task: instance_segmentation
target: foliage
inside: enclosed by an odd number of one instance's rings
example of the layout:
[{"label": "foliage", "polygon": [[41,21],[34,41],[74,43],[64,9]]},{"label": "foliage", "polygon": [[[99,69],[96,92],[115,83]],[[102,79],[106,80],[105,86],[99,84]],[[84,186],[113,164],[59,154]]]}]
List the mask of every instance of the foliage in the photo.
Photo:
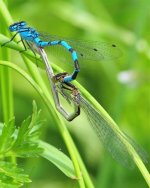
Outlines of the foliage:
[{"label": "foliage", "polygon": [[32,116],[30,116],[23,121],[20,126],[17,127],[15,124],[15,118],[11,119],[8,123],[1,124],[0,146],[0,159],[1,157],[0,166],[0,175],[1,179],[0,183],[1,187],[19,187],[23,185],[25,183],[27,183],[32,182],[31,181],[27,175],[23,173],[23,169],[19,168],[16,163],[12,162],[9,162],[8,158],[13,158],[11,159],[18,158],[37,157],[42,152],[42,148],[38,147],[37,141],[43,121],[41,121],[40,114],[40,110],[38,113],[37,108],[35,103],[33,103],[33,112]]},{"label": "foliage", "polygon": [[[90,40],[99,40],[103,39],[117,41],[124,49],[124,55],[121,60],[117,60],[118,64],[110,62],[93,66],[89,65],[82,69],[79,80],[92,94],[91,95],[80,85],[76,81],[75,83],[82,93],[107,120],[108,125],[113,126],[114,130],[118,128],[114,121],[94,98],[97,98],[117,122],[122,127],[136,136],[148,151],[150,146],[147,141],[149,136],[149,115],[148,111],[149,75],[149,18],[149,10],[150,4],[148,0],[134,2],[117,0],[109,1],[88,1],[68,1],[64,0],[50,1],[43,1],[45,2],[21,1],[16,3],[8,1],[9,12],[4,1],[0,1],[0,10],[2,23],[0,26],[0,44],[8,40],[6,28],[14,22],[11,15],[18,19],[25,20],[32,25],[41,30],[54,34],[70,36],[77,38],[82,38]],[[36,66],[34,66],[35,61],[32,54],[28,51],[21,54],[23,61],[19,59],[13,50],[11,61],[7,48],[2,48],[0,56],[1,73],[0,71],[1,89],[0,96],[2,100],[0,114],[0,118],[3,116],[6,125],[10,124],[10,128],[7,133],[4,129],[3,143],[0,148],[13,158],[3,166],[12,165],[14,177],[16,173],[16,158],[21,157],[27,157],[26,146],[29,150],[29,156],[38,155],[39,150],[38,147],[43,148],[43,152],[39,154],[53,163],[65,174],[71,178],[76,179],[80,187],[94,187],[89,174],[93,175],[94,184],[98,187],[106,188],[107,187],[135,187],[139,188],[147,186],[136,169],[130,172],[114,164],[112,160],[104,156],[103,150],[99,147],[95,138],[91,136],[91,131],[88,136],[87,128],[88,124],[85,117],[81,114],[81,118],[74,121],[77,132],[73,130],[73,126],[70,128],[73,132],[74,136],[78,138],[79,142],[74,143],[66,127],[66,123],[56,112],[53,100],[45,81]],[[13,131],[13,126],[14,107],[16,103],[13,98],[13,95],[21,97],[27,102],[29,98],[33,99],[33,91],[28,87],[25,88],[24,92],[20,89],[23,84],[20,78],[15,79],[16,84],[12,84],[11,73],[8,67],[20,73],[35,89],[41,98],[37,97],[37,100],[44,110],[43,102],[49,111],[46,117],[51,128],[46,126],[42,129],[49,133],[45,138],[52,141],[61,148],[67,148],[72,161],[66,156],[62,157],[63,153],[58,150],[54,147],[40,141],[39,140],[30,145],[30,139],[25,137],[31,133],[28,129],[30,120],[26,119],[22,125],[24,125],[20,134],[18,128]],[[60,187],[68,187],[67,180],[70,188],[74,185],[72,181],[64,178],[61,182],[61,176],[51,168],[43,169],[45,161],[41,161],[41,167],[37,170],[33,186],[39,187],[46,186],[46,179],[50,188],[53,177],[56,177],[56,181],[60,180]],[[144,165],[140,160],[128,142],[126,147],[133,153],[133,158],[148,184],[150,179],[149,174]],[[20,51],[22,46],[12,41],[7,47]],[[15,117],[24,117],[26,110],[23,110],[20,114],[20,106],[24,105],[21,101],[16,111],[18,115]],[[20,185],[31,180],[18,169],[22,179]],[[18,142],[25,143],[20,147],[16,144],[15,135],[23,135],[23,137],[18,138]],[[53,67],[58,72],[63,70],[54,64]],[[81,158],[81,155],[87,165],[88,173]],[[27,69],[26,73],[22,67],[24,61]],[[31,150],[35,145],[37,148],[33,154]],[[57,125],[59,132],[55,130],[52,125]],[[8,171],[11,176],[7,178],[12,182],[12,174]],[[43,67],[41,61],[38,61],[39,67]],[[59,139],[59,134],[62,135],[63,141]],[[13,152],[5,151],[10,148]],[[82,152],[78,153],[77,146]],[[72,70],[65,66],[65,70]],[[42,181],[42,186],[37,183]],[[4,137],[10,136],[10,140]],[[19,62],[19,67],[15,64]],[[12,87],[15,91],[13,94]],[[31,108],[28,106],[27,111]],[[10,145],[14,144],[15,148]],[[58,186],[52,185],[53,188]]]},{"label": "foliage", "polygon": [[30,183],[31,181],[28,176],[29,175],[24,174],[23,169],[22,169],[18,167],[12,163],[4,161],[1,161],[0,164],[0,186],[3,188],[7,187],[7,188],[11,187],[9,188],[16,188],[20,187],[26,183]]},{"label": "foliage", "polygon": [[[60,151],[51,145],[39,140],[39,136],[41,132],[41,128],[43,125],[44,120],[41,120],[41,111],[37,111],[37,107],[35,101],[33,104],[33,114],[27,118],[22,122],[20,126],[16,126],[15,123],[14,118],[7,123],[1,124],[0,147],[0,159],[1,157],[0,166],[0,183],[1,187],[19,187],[27,183],[31,182],[28,175],[24,174],[24,170],[17,165],[13,159],[17,160],[19,158],[33,158],[41,156],[51,162],[59,168],[63,173],[72,178],[76,178],[75,177],[74,171],[72,163],[69,158]],[[12,162],[8,161],[12,158]]]}]

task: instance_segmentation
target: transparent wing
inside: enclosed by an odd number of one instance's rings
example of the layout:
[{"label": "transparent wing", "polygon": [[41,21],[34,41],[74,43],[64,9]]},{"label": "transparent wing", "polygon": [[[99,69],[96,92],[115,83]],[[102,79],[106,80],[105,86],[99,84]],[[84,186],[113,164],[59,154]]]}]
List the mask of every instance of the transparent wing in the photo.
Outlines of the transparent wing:
[{"label": "transparent wing", "polygon": [[122,164],[122,165],[131,169],[134,167],[134,163],[132,159],[132,156],[129,154],[125,144],[124,144],[120,138],[121,135],[124,139],[128,140],[133,147],[136,151],[143,161],[143,162],[147,162],[147,155],[143,148],[137,144],[127,135],[124,136],[119,133],[120,132],[117,133],[109,126],[107,122],[104,118],[87,100],[81,96],[80,97],[80,102],[81,106],[87,115],[88,119],[90,122],[93,128],[96,132],[99,138],[103,144],[105,148],[109,151],[113,158]]},{"label": "transparent wing", "polygon": [[70,39],[62,37],[59,37],[54,35],[50,35],[42,33],[39,33],[39,38],[40,36],[41,40],[50,41],[59,40],[63,40],[67,42],[77,53],[79,60],[81,61],[85,59],[86,60],[98,61],[99,60],[110,60],[118,58],[123,54],[117,45],[105,42],[91,41],[85,41]]}]

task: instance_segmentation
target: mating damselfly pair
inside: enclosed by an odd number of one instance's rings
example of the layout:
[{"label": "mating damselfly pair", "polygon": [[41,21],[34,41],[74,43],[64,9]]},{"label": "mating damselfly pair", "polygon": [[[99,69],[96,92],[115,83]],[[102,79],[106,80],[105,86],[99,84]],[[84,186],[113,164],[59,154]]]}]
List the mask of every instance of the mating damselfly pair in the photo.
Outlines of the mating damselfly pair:
[{"label": "mating damselfly pair", "polygon": [[[16,33],[11,39],[10,41],[6,42],[3,46],[14,39],[17,34],[19,34],[21,38],[21,42],[23,43],[25,50],[27,50],[27,46],[35,53],[35,49],[40,55],[45,65],[48,76],[54,99],[57,110],[69,121],[70,121],[77,117],[80,113],[80,107],[84,110],[93,128],[102,142],[105,147],[111,154],[114,158],[125,166],[132,168],[133,164],[133,155],[128,151],[128,147],[126,143],[130,143],[132,147],[138,154],[145,163],[146,161],[146,155],[143,149],[133,141],[130,137],[123,133],[118,129],[113,129],[109,124],[105,116],[100,112],[89,102],[85,99],[76,87],[72,84],[70,82],[76,78],[80,70],[79,65],[79,58],[82,64],[82,59],[86,59],[92,61],[106,59],[112,59],[116,58],[120,56],[120,51],[118,47],[113,44],[94,42],[80,41],[76,41],[68,39],[64,39],[56,36],[49,35],[45,35],[39,32],[35,29],[31,27],[27,26],[27,23],[23,21],[10,25],[9,30]],[[70,76],[67,72],[55,75],[52,68],[49,63],[47,56],[43,48],[48,46],[60,46],[70,53],[75,68],[72,74]],[[62,96],[73,105],[74,109],[73,113],[69,113],[62,107],[59,97],[59,93]]]},{"label": "mating damselfly pair", "polygon": [[28,47],[33,51],[34,55],[35,53],[32,47],[31,48],[31,43],[41,48],[45,48],[45,47],[49,46],[52,48],[53,46],[57,46],[57,51],[59,47],[63,47],[60,49],[64,49],[69,52],[70,52],[74,66],[74,70],[72,74],[70,75],[64,75],[63,73],[63,82],[67,83],[70,82],[76,78],[80,70],[79,65],[79,61],[80,59],[82,65],[82,61],[93,61],[106,60],[118,58],[121,54],[121,52],[119,48],[114,44],[103,42],[96,42],[76,40],[58,37],[59,36],[44,34],[39,32],[35,29],[31,27],[28,26],[26,22],[22,21],[21,22],[17,22],[9,26],[9,30],[12,32],[16,32],[16,34],[12,37],[10,41],[9,41],[2,45],[4,45],[13,40],[16,36],[18,33],[22,39],[18,42],[22,42],[24,46],[24,50],[27,50],[27,46]]}]

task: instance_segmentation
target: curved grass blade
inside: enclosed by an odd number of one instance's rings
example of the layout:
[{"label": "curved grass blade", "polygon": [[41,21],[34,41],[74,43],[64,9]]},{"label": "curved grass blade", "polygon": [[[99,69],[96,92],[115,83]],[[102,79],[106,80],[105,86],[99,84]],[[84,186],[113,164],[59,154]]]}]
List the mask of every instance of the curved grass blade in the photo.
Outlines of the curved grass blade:
[{"label": "curved grass blade", "polygon": [[[9,38],[4,35],[3,35],[0,33],[0,48],[4,48],[6,47],[12,49],[16,50],[16,51],[20,52],[24,50],[24,46],[23,48],[20,44],[15,43],[17,42],[12,41],[9,43],[8,43],[3,47],[1,45],[10,40],[10,38]],[[36,60],[35,57],[31,50],[26,50],[28,51],[24,51],[23,54],[27,56],[31,61],[38,64],[38,68],[39,67],[43,69],[45,68],[45,67],[40,58],[39,54],[36,54],[37,58],[36,56]]]}]

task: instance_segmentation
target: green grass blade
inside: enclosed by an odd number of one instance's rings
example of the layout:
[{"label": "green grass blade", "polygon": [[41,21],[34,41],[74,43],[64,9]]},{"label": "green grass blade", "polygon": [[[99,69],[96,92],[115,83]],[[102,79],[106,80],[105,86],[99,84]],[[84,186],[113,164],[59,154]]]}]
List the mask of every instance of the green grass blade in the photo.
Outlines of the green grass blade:
[{"label": "green grass blade", "polygon": [[[42,86],[40,87],[28,74],[16,65],[10,62],[4,61],[0,61],[0,65],[7,66],[15,70],[19,73],[34,87],[41,97],[43,101],[47,107],[51,115],[52,114],[54,116],[58,126],[59,126],[60,132],[61,133],[67,147],[69,151],[71,158],[73,162],[74,167],[76,171],[77,177],[78,182],[81,188],[85,188],[85,185],[78,162],[77,158],[76,160],[76,155],[74,151],[75,147],[75,146],[69,133],[64,123],[60,117],[59,118],[59,113],[57,112],[55,107],[54,104],[54,103],[49,102],[52,100],[50,94],[49,97],[46,96],[44,90],[43,92]],[[93,188],[92,183],[90,180],[90,179],[87,175],[88,181],[86,184],[87,184],[87,188]],[[90,185],[89,183],[90,181]],[[82,165],[83,167],[83,164]]]},{"label": "green grass blade", "polygon": [[[93,106],[95,106],[98,111],[100,111],[100,113],[104,116],[107,121],[108,124],[112,127],[115,132],[119,132],[120,136],[121,135],[123,134],[120,130],[116,123],[114,121],[103,108],[94,98],[87,90],[78,83],[76,81],[76,84],[79,89],[82,93],[88,100]],[[150,182],[150,178],[149,173],[139,156],[137,154],[133,147],[132,147],[130,143],[129,143],[125,140],[123,140],[124,144],[128,146],[127,147],[129,151],[135,160],[134,161],[142,174],[149,186]],[[52,64],[52,65],[55,70],[59,72],[63,72],[63,70],[59,67],[54,64]],[[12,47],[15,49],[15,46]],[[0,37],[1,38],[1,35]],[[2,37],[3,39],[3,36]],[[0,41],[1,43],[1,40]]]},{"label": "green grass blade", "polygon": [[[120,130],[118,126],[115,122],[105,110],[96,100],[84,87],[77,82],[75,80],[75,84],[77,87],[89,102],[99,111],[102,116],[106,121],[109,127],[110,126],[112,128],[115,133],[116,134],[117,134],[122,141],[126,147],[128,151],[128,152],[132,157],[133,161],[136,165],[140,171],[145,180],[150,187],[150,175],[147,169],[142,160],[133,147],[128,141],[128,139],[124,133]],[[53,68],[59,72],[63,72],[63,70],[61,68],[54,64],[52,64]]]},{"label": "green grass blade", "polygon": [[41,154],[42,157],[48,160],[54,164],[56,166],[67,176],[73,179],[76,179],[77,178],[75,174],[73,165],[71,160],[64,154],[59,150],[57,149],[53,146],[42,141],[38,141],[39,148],[40,147],[44,149],[44,150]]},{"label": "green grass blade", "polygon": [[[8,122],[10,118],[12,118],[14,114],[13,107],[13,94],[12,85],[11,74],[11,70],[6,67],[1,67],[0,71],[0,75],[1,79],[0,78],[1,94],[3,110],[3,116],[4,120],[6,123]],[[8,49],[5,48],[1,48],[0,51],[0,58],[2,59],[9,60],[9,53]],[[7,33],[7,27],[6,29],[3,19],[1,22],[1,26],[0,28],[2,33],[5,34]],[[2,19],[1,16],[0,14],[0,19]]]}]

